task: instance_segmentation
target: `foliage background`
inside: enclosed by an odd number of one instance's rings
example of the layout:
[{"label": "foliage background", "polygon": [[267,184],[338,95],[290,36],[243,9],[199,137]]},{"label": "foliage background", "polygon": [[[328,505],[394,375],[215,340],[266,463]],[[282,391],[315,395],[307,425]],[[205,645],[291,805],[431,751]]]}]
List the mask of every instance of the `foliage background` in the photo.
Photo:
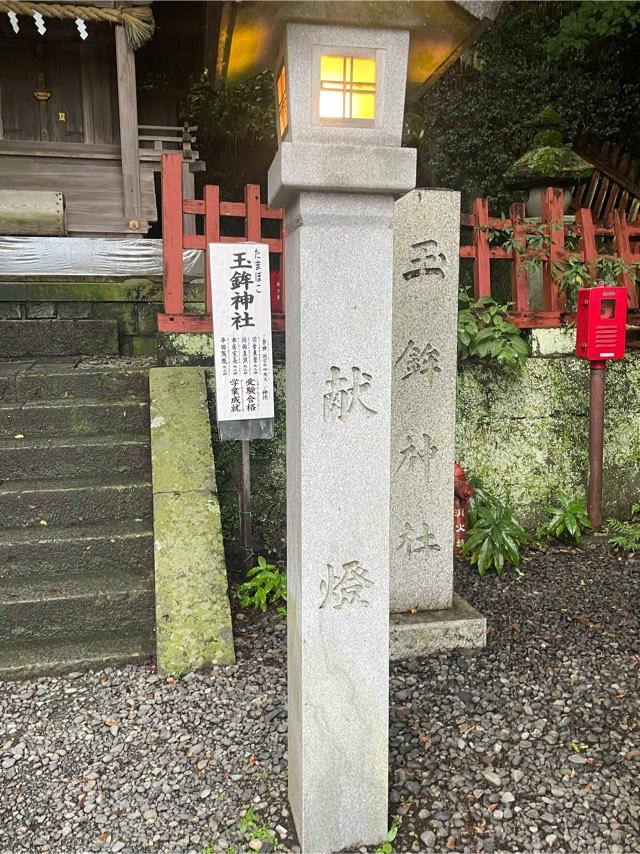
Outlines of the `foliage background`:
[{"label": "foliage background", "polygon": [[[509,202],[519,198],[503,186],[502,174],[530,145],[537,115],[549,104],[561,115],[567,143],[584,134],[615,142],[635,156],[640,155],[640,129],[637,119],[640,103],[640,78],[636,72],[640,38],[633,12],[640,4],[621,3],[511,2],[502,7],[494,24],[481,37],[472,50],[429,89],[416,110],[422,118],[423,135],[418,142],[419,186],[444,186],[463,190],[463,204],[477,195],[489,196],[495,213],[506,212]],[[610,7],[611,16],[629,6],[632,18],[619,29],[606,19],[600,32],[595,32],[584,21],[593,6]],[[560,24],[570,16],[576,27],[567,35]],[[579,32],[584,49],[576,47]]]},{"label": "foliage background", "polygon": [[[502,213],[518,195],[505,189],[501,174],[530,146],[537,115],[549,104],[562,116],[567,143],[584,134],[615,142],[635,156],[640,155],[640,78],[637,72],[637,58],[640,53],[640,2],[548,2],[510,2],[503,5],[496,20],[464,56],[430,88],[419,103],[407,105],[406,143],[418,147],[418,186],[443,186],[462,190],[464,204],[476,195],[490,196],[494,213]],[[266,72],[236,88],[215,91],[205,74],[193,83],[183,105],[183,117],[199,126],[200,147],[207,164],[207,181],[221,184],[224,198],[241,198],[244,182],[265,183],[267,170],[276,148],[272,74]]]}]

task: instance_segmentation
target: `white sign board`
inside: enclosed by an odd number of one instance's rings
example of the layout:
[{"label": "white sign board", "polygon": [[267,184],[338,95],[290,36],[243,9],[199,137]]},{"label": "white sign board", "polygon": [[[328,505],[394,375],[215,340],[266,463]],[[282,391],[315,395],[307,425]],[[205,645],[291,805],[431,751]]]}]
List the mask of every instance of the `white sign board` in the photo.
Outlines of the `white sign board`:
[{"label": "white sign board", "polygon": [[209,243],[215,359],[217,421],[227,421],[274,418],[274,408],[269,259],[267,245],[246,242],[242,243]]}]

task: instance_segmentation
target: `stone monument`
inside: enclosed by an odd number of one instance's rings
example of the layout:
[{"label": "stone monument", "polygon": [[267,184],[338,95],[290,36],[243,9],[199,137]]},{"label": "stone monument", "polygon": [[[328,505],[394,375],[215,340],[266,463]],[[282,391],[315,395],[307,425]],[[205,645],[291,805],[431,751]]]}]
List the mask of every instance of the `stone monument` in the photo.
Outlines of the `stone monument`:
[{"label": "stone monument", "polygon": [[485,645],[486,620],[453,593],[453,497],[456,394],[458,274],[459,268],[460,193],[448,190],[416,189],[396,201],[394,213],[393,365],[391,445],[391,658],[400,658],[444,648]]},{"label": "stone monument", "polygon": [[446,2],[301,2],[276,0],[224,5],[214,75],[216,84],[242,82],[269,66],[275,73],[279,147],[269,174],[269,204],[286,208],[288,575],[289,798],[303,851],[323,852],[383,842],[387,829],[389,586],[390,429],[392,362],[391,317],[393,200],[410,190],[415,184],[415,150],[401,148],[405,93],[419,98],[429,77],[445,68],[494,17],[499,4],[469,0]]},{"label": "stone monument", "polygon": [[289,799],[303,852],[327,852],[381,842],[387,831],[388,730],[390,425],[392,348],[391,303],[393,264],[393,200],[415,185],[415,151],[401,147],[409,31],[301,23],[288,23],[276,68],[280,140],[278,153],[269,173],[269,204],[286,208],[287,333],[288,631]]}]

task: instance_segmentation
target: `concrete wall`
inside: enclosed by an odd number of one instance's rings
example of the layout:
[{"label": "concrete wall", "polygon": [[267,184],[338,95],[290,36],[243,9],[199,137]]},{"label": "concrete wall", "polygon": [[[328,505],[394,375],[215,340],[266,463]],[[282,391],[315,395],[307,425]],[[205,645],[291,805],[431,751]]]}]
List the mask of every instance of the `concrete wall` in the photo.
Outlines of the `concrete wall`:
[{"label": "concrete wall", "polygon": [[[492,363],[465,364],[458,372],[457,399],[456,460],[509,504],[523,525],[533,530],[542,519],[545,505],[559,487],[575,496],[584,495],[588,466],[588,415],[589,367],[572,356],[572,335],[555,330],[534,333],[533,355],[519,373],[508,373]],[[607,372],[605,459],[605,515],[628,516],[631,503],[640,500],[640,354],[630,354],[621,362],[610,366]],[[285,389],[282,336],[274,335],[276,439],[251,443],[255,548],[257,552],[284,555],[286,534]],[[228,559],[238,557],[233,545],[239,541],[237,487],[240,481],[240,448],[237,442],[219,442],[215,425],[215,384],[213,367],[206,371],[225,547]],[[212,339],[207,335],[165,335],[159,346],[166,364],[212,364]]]},{"label": "concrete wall", "polygon": [[[576,496],[584,495],[588,468],[588,410],[589,366],[570,356],[532,356],[519,374],[509,374],[489,364],[465,365],[458,375],[456,445],[456,458],[470,474],[479,476],[487,487],[510,504],[519,521],[529,529],[534,529],[544,516],[544,507],[559,487]],[[628,517],[631,503],[640,500],[640,355],[629,355],[623,362],[610,367],[607,373],[605,460],[605,516]],[[282,363],[276,365],[276,440],[252,443],[252,467],[255,550],[284,554],[286,505],[285,437],[284,412],[285,372]],[[225,543],[229,557],[233,557],[233,541],[237,539],[237,485],[239,481],[239,444],[216,441],[215,410],[211,409]],[[214,385],[213,370],[207,371],[211,407],[213,407]]]},{"label": "concrete wall", "polygon": [[[156,316],[162,309],[162,281],[148,278],[66,280],[58,278],[45,279],[41,277],[0,278],[0,320],[58,319],[63,320],[113,320],[118,322],[119,346],[121,356],[143,356],[156,354]],[[196,313],[203,312],[202,293],[202,286],[194,282],[185,284],[185,294],[188,310]]]},{"label": "concrete wall", "polygon": [[[481,365],[465,366],[458,376],[456,458],[470,474],[479,476],[485,485],[510,504],[521,522],[528,528],[534,528],[544,516],[544,506],[559,487],[574,496],[584,495],[588,471],[589,365],[569,355],[531,357],[519,375],[512,376]],[[608,369],[606,382],[604,503],[606,516],[628,517],[631,503],[640,499],[640,355],[633,354]]]}]

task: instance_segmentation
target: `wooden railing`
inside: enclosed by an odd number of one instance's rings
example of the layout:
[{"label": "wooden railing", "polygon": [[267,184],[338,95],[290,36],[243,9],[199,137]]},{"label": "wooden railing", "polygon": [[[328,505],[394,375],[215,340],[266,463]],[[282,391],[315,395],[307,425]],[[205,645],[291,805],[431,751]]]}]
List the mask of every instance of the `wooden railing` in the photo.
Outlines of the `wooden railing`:
[{"label": "wooden railing", "polygon": [[198,160],[199,154],[194,145],[196,140],[195,133],[199,127],[191,126],[186,123],[182,126],[139,125],[138,130],[139,148],[141,159],[151,159],[160,160],[163,153],[172,153],[180,151],[184,160],[189,161]]},{"label": "wooden railing", "polygon": [[[568,319],[565,294],[559,286],[564,263],[571,261],[581,262],[595,277],[598,258],[620,259],[619,284],[627,288],[629,310],[635,314],[638,309],[638,291],[632,270],[640,261],[640,223],[628,224],[623,211],[613,210],[606,225],[595,225],[589,208],[577,210],[574,220],[563,215],[563,193],[561,189],[548,188],[543,195],[542,217],[538,221],[526,220],[524,205],[512,204],[508,220],[489,217],[487,199],[474,199],[472,213],[461,216],[462,240],[459,257],[473,260],[473,283],[475,299],[492,296],[491,261],[504,261],[510,263],[512,312],[511,319],[522,328],[558,327]],[[532,305],[530,260],[536,258],[541,264],[542,306]],[[611,242],[612,254],[598,251],[598,241],[604,238]],[[566,247],[568,235],[577,244],[575,249]],[[538,238],[539,246],[531,246],[532,233]],[[492,240],[492,235],[497,235],[508,248]]]},{"label": "wooden railing", "polygon": [[[207,245],[213,242],[254,242],[268,245],[270,253],[277,255],[278,266],[271,278],[272,327],[277,331],[284,331],[284,299],[283,210],[270,208],[260,202],[260,185],[246,184],[244,203],[220,201],[218,185],[205,185],[203,200],[187,199],[183,197],[182,156],[178,154],[162,154],[162,204],[164,283],[164,312],[158,315],[158,331],[163,332],[212,332],[210,271],[208,260]],[[203,298],[204,314],[185,313],[183,249],[203,250],[205,276]],[[222,234],[221,221],[225,217],[243,218],[244,230],[243,236],[230,236]],[[202,233],[186,234],[183,227],[183,214],[204,218]],[[279,225],[277,238],[263,236],[262,220],[277,220]]]},{"label": "wooden railing", "polygon": [[[489,217],[487,199],[475,198],[471,214],[462,214],[460,258],[473,260],[473,289],[475,298],[496,296],[492,287],[492,263],[502,262],[510,264],[512,321],[521,328],[559,327],[573,318],[567,310],[566,295],[560,286],[563,268],[570,262],[580,262],[596,278],[599,259],[619,260],[619,284],[627,288],[629,316],[634,324],[640,319],[638,293],[634,270],[640,269],[640,222],[628,223],[624,211],[612,210],[607,224],[594,224],[590,209],[579,209],[573,218],[563,214],[563,193],[561,189],[548,188],[543,195],[542,217],[526,219],[524,204],[513,204],[508,219]],[[244,202],[226,202],[219,200],[219,186],[206,185],[203,200],[184,198],[182,155],[164,153],[162,157],[162,202],[164,277],[164,312],[158,316],[158,330],[162,332],[210,332],[212,327],[209,268],[206,247],[211,242],[257,242],[266,244],[275,256],[271,278],[272,323],[274,330],[284,331],[285,322],[284,279],[284,212],[261,203],[259,185],[246,185]],[[203,251],[205,278],[203,297],[204,314],[185,313],[183,258],[183,249],[196,249]],[[244,219],[244,233],[240,237],[225,235],[220,223],[225,216]],[[186,217],[204,218],[200,233],[187,233],[183,224]],[[278,237],[263,236],[264,220],[278,221]],[[534,300],[532,291],[536,277],[541,291]],[[541,271],[534,273],[530,263],[534,258]],[[602,247],[603,240],[608,244],[606,254]]]},{"label": "wooden railing", "polygon": [[575,212],[581,208],[590,208],[595,223],[606,223],[615,209],[625,214],[629,221],[635,221],[640,213],[640,162],[621,150],[619,146],[609,142],[602,143],[597,141],[580,139],[575,142],[574,147],[578,154],[594,166],[594,171],[590,177],[580,182],[574,190],[571,203],[571,210]]}]

